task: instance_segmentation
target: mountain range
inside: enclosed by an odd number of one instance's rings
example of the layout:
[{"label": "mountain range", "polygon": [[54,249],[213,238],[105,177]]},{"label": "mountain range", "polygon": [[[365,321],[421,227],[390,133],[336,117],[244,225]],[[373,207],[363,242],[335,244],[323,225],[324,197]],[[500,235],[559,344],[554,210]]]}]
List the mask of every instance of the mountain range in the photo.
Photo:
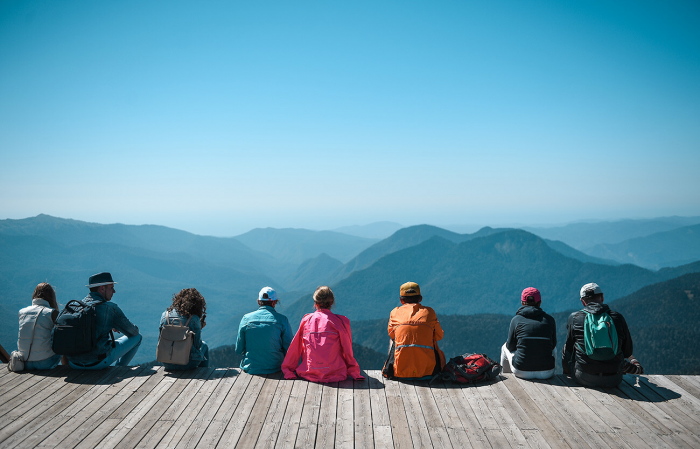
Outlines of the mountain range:
[{"label": "mountain range", "polygon": [[673,216],[648,219],[629,219],[613,221],[580,222],[554,227],[523,227],[521,228],[544,238],[561,241],[576,249],[583,251],[599,244],[611,244],[620,243],[627,240],[650,235],[700,223],[700,216],[686,217]]},{"label": "mountain range", "polygon": [[[255,310],[258,290],[267,284],[276,288],[282,300],[279,310],[288,316],[295,331],[302,315],[313,310],[310,295],[318,284],[332,285],[337,297],[336,310],[355,321],[386,317],[398,303],[398,287],[407,280],[419,282],[427,303],[444,315],[484,313],[510,314],[524,286],[538,286],[554,312],[568,309],[581,284],[594,280],[602,284],[611,299],[625,296],[645,286],[699,270],[698,263],[655,271],[587,255],[559,241],[544,239],[522,230],[484,228],[472,234],[460,234],[424,224],[400,229],[386,239],[378,241],[327,231],[257,229],[246,237],[259,239],[252,249],[237,238],[204,237],[161,226],[149,225],[98,224],[41,215],[26,219],[0,221],[0,343],[6,348],[14,347],[17,333],[16,312],[30,303],[31,292],[38,282],[47,281],[56,287],[59,304],[86,296],[87,276],[100,271],[111,271],[117,281],[115,300],[144,333],[144,341],[135,362],[151,360],[157,338],[159,318],[173,294],[185,287],[196,287],[207,298],[207,326],[203,335],[212,348],[232,343],[242,314]],[[277,243],[265,245],[262,235]]]},{"label": "mountain range", "polygon": [[629,263],[652,269],[677,266],[689,263],[700,259],[700,224],[699,224],[657,233],[647,236],[634,238],[618,243],[601,243],[585,250],[587,254],[591,256],[613,260],[620,263]]},{"label": "mountain range", "polygon": [[[538,287],[553,312],[567,310],[582,284],[594,281],[602,285],[611,301],[631,293],[644,286],[700,270],[700,262],[656,272],[629,264],[616,266],[588,263],[567,257],[551,248],[544,240],[526,231],[513,229],[499,231],[480,237],[465,239],[458,243],[436,235],[418,244],[383,256],[367,268],[355,271],[332,286],[336,297],[336,310],[354,320],[364,320],[387,315],[398,303],[398,287],[406,281],[418,282],[426,303],[442,314],[506,313],[518,302],[521,290],[529,286]],[[306,295],[290,306],[288,312],[291,322],[298,323],[303,315],[312,309],[311,295]]]}]

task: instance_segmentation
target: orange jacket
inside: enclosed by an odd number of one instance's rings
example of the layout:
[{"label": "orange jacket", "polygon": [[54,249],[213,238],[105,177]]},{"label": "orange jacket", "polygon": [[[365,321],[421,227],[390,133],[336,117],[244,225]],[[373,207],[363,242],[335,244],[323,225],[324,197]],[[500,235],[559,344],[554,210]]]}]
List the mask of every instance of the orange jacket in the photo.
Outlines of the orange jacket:
[{"label": "orange jacket", "polygon": [[444,333],[433,309],[416,303],[417,304],[405,304],[394,309],[391,313],[388,328],[389,337],[395,341],[394,368],[394,377],[417,378],[433,374],[436,364],[436,359],[439,358],[440,370],[445,366],[445,358],[443,352],[439,349],[437,341],[443,339]]}]

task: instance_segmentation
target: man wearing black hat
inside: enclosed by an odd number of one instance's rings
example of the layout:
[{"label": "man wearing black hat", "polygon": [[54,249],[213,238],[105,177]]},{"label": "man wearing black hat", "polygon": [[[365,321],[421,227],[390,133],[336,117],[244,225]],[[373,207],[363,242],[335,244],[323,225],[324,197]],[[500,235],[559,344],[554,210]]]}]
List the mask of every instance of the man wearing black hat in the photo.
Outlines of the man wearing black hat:
[{"label": "man wearing black hat", "polygon": [[[75,369],[85,369],[94,370],[106,368],[116,361],[116,366],[127,366],[136,353],[142,340],[139,330],[124,314],[117,304],[110,302],[115,291],[114,282],[110,273],[104,272],[90,276],[88,286],[90,292],[83,300],[83,302],[95,305],[97,320],[97,342],[95,348],[87,353],[69,357],[70,366]],[[115,340],[113,331],[121,332],[123,336]]]},{"label": "man wearing black hat", "polygon": [[633,355],[633,342],[626,321],[620,313],[610,310],[609,305],[603,304],[604,298],[602,289],[595,283],[587,283],[580,289],[580,299],[585,309],[572,313],[568,318],[566,339],[562,355],[563,373],[572,377],[581,385],[588,387],[617,387],[622,381],[623,374],[643,374],[643,368]]}]

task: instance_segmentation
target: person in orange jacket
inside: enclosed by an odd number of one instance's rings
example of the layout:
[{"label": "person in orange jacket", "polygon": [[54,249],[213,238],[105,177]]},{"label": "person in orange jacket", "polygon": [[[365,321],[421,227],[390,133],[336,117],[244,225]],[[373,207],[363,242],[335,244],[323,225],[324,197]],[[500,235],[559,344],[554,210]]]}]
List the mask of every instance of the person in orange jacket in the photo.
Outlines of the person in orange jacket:
[{"label": "person in orange jacket", "polygon": [[444,334],[436,315],[432,308],[421,305],[422,298],[419,285],[414,282],[407,282],[400,287],[400,298],[402,305],[391,312],[388,328],[388,334],[392,341],[389,357],[383,370],[383,376],[388,377],[415,379],[428,378],[442,371],[445,365],[445,356],[436,343],[443,338]]}]

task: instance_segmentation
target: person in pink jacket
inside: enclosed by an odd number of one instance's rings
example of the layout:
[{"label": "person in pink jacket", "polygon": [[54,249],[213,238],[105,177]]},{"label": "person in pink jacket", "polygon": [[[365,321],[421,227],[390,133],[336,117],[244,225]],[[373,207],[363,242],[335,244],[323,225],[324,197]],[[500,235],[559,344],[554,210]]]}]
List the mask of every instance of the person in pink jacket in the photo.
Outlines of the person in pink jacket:
[{"label": "person in pink jacket", "polygon": [[353,355],[350,323],[347,317],[333,313],[329,310],[334,303],[334,296],[332,290],[326,286],[320,286],[314,293],[315,312],[304,316],[299,328],[290,345],[282,365],[282,369],[285,379],[294,379],[298,376],[313,382],[336,382],[346,380],[349,374],[354,380],[365,380],[360,372],[360,368]]}]

